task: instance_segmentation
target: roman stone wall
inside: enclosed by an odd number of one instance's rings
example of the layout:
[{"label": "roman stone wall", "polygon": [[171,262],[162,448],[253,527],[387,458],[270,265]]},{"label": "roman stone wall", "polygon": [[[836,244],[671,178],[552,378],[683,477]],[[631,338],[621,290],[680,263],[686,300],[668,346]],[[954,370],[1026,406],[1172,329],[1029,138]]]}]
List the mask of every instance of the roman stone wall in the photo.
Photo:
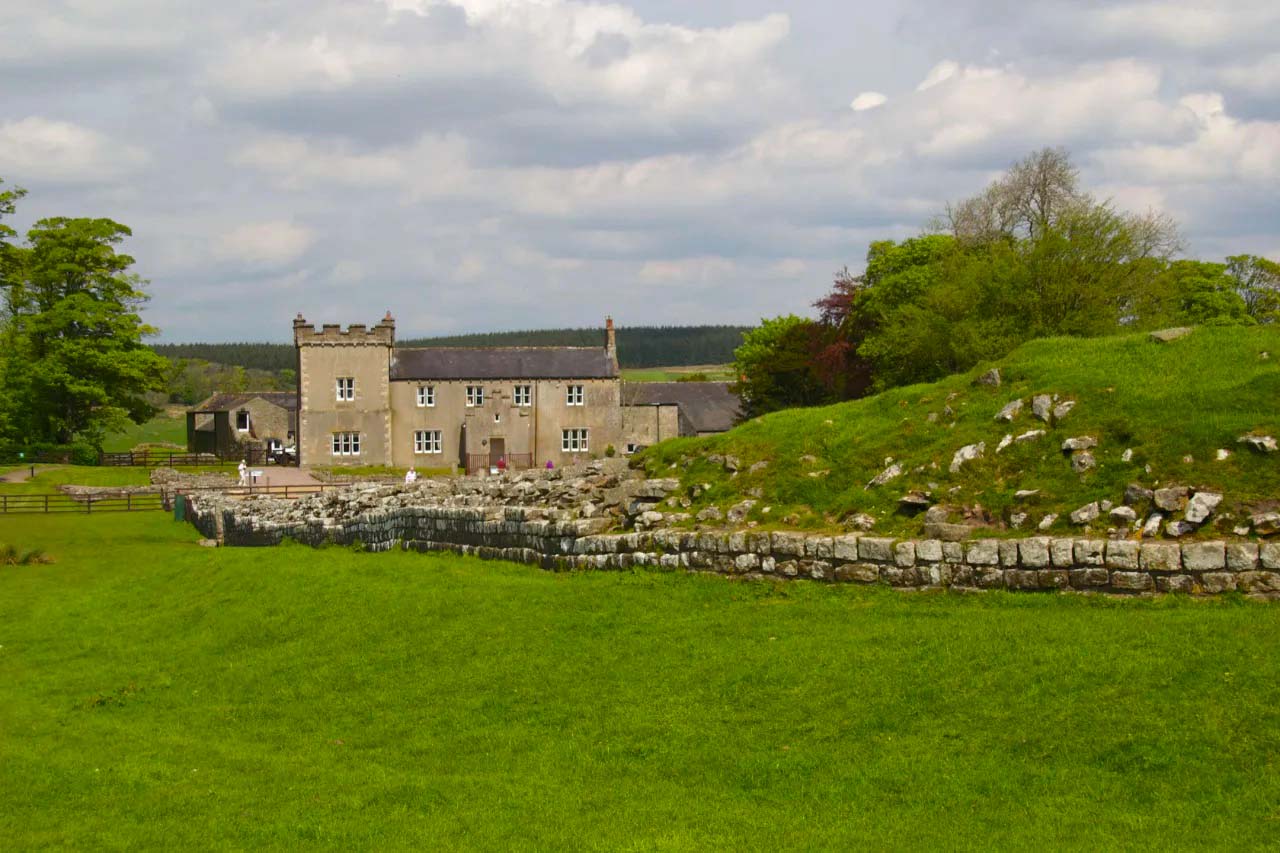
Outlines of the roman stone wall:
[{"label": "roman stone wall", "polygon": [[187,517],[207,536],[232,546],[268,546],[289,539],[312,545],[361,543],[374,552],[398,547],[420,551],[445,551],[536,565],[549,569],[625,570],[638,567],[707,572],[752,579],[773,578],[882,584],[901,589],[1008,590],[1074,590],[1083,592],[1216,594],[1237,590],[1256,597],[1280,598],[1280,542],[1152,542],[1046,537],[949,542],[850,535],[828,536],[788,532],[660,530],[648,532],[608,533],[610,518],[566,518],[555,510],[526,506],[393,506],[334,522],[321,516],[301,520],[271,521],[254,514],[252,501],[237,503],[224,498],[196,495]]}]

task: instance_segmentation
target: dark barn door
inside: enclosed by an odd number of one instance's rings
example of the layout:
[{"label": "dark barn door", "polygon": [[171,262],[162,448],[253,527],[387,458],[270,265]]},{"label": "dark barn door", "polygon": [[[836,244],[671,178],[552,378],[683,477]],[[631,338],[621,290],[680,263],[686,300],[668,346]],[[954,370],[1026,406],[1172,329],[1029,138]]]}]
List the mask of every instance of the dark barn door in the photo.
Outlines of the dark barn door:
[{"label": "dark barn door", "polygon": [[501,437],[492,437],[489,442],[489,464],[491,468],[497,467],[499,459],[505,457],[505,439]]}]

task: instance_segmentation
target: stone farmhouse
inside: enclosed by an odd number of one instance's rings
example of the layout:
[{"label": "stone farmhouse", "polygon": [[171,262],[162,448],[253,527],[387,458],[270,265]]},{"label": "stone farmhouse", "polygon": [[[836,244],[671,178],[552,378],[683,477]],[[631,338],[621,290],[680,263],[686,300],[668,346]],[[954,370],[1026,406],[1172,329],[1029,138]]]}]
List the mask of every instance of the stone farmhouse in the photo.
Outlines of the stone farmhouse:
[{"label": "stone farmhouse", "polygon": [[725,383],[678,383],[705,387],[678,390],[670,382],[651,389],[621,382],[613,321],[607,318],[601,347],[395,348],[395,321],[389,313],[377,325],[325,325],[316,329],[300,315],[293,322],[298,378],[297,459],[304,465],[372,465],[427,468],[461,466],[472,472],[502,463],[511,468],[570,464],[614,453],[623,454],[666,438],[727,430],[737,418],[737,400]]},{"label": "stone farmhouse", "polygon": [[295,444],[298,405],[296,392],[271,392],[256,391],[239,393],[216,393],[187,411],[187,452],[215,454],[222,458],[244,457],[259,460]]}]

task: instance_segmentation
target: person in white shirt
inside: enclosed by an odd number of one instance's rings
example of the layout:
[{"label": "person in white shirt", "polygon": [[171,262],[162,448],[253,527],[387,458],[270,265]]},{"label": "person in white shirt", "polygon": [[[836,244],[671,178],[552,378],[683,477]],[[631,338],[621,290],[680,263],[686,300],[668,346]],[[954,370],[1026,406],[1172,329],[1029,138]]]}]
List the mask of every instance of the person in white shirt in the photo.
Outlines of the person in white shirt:
[{"label": "person in white shirt", "polygon": [[416,470],[411,467],[407,472],[404,479],[405,484],[413,484],[418,478]]},{"label": "person in white shirt", "polygon": [[249,485],[249,480],[248,467],[246,461],[242,460],[238,467],[239,481],[238,485],[243,486]]}]

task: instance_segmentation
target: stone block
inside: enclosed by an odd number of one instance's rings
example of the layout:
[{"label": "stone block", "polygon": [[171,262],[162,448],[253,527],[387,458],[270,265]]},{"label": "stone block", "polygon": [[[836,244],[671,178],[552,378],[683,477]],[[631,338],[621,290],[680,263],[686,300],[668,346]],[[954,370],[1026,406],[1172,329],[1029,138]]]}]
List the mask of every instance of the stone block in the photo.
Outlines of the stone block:
[{"label": "stone block", "polygon": [[1017,540],[1000,540],[998,545],[999,555],[999,564],[1005,567],[1012,568],[1019,566],[1018,551],[1018,545]]},{"label": "stone block", "polygon": [[1018,545],[1021,565],[1028,568],[1042,568],[1050,565],[1050,539],[1046,537],[1032,537],[1019,541]]},{"label": "stone block", "polygon": [[902,567],[908,567],[916,565],[916,544],[912,541],[903,541],[895,544],[894,549],[894,561],[897,566]]},{"label": "stone block", "polygon": [[920,584],[919,572],[913,567],[886,566],[881,571],[881,578],[892,586],[907,587],[914,587]]},{"label": "stone block", "polygon": [[1183,568],[1188,571],[1222,571],[1225,567],[1225,546],[1222,541],[1215,542],[1200,542],[1186,543],[1181,546]]},{"label": "stone block", "polygon": [[1252,571],[1250,572],[1242,572],[1237,575],[1239,589],[1249,594],[1268,593],[1280,593],[1280,572],[1266,571]]},{"label": "stone block", "polygon": [[1113,540],[1106,543],[1105,564],[1108,568],[1122,570],[1137,570],[1140,566],[1140,542],[1128,540]]},{"label": "stone block", "polygon": [[943,558],[943,544],[940,540],[932,539],[926,539],[915,542],[916,558],[918,562],[928,562],[932,563],[941,562]]},{"label": "stone block", "polygon": [[972,584],[983,589],[990,589],[1003,588],[1006,582],[1005,577],[1006,572],[1015,570],[1003,570],[994,566],[978,566],[970,568],[972,575]]},{"label": "stone block", "polygon": [[916,565],[916,567],[921,585],[934,587],[942,585],[943,581],[942,577],[942,573],[938,564]]},{"label": "stone block", "polygon": [[771,574],[775,571],[776,565],[776,558],[770,555],[760,557],[760,571]]},{"label": "stone block", "polygon": [[964,552],[963,546],[960,542],[948,541],[943,541],[942,547],[943,551],[943,558],[945,562],[956,564],[963,562]]},{"label": "stone block", "polygon": [[1068,570],[1062,569],[1041,569],[1036,571],[1037,581],[1040,588],[1049,589],[1064,589],[1070,586]]},{"label": "stone block", "polygon": [[1259,553],[1259,545],[1252,543],[1229,543],[1226,547],[1226,568],[1231,571],[1251,571],[1257,568]]},{"label": "stone block", "polygon": [[1082,567],[1100,567],[1104,565],[1105,543],[1100,540],[1079,539],[1074,542],[1073,551],[1075,565]]},{"label": "stone block", "polygon": [[1280,542],[1269,542],[1261,545],[1259,551],[1259,560],[1262,568],[1270,570],[1280,570]]},{"label": "stone block", "polygon": [[1064,568],[1071,569],[1074,565],[1074,539],[1055,538],[1050,540],[1049,548],[1051,565],[1058,568]]},{"label": "stone block", "polygon": [[1106,569],[1096,568],[1073,569],[1069,573],[1071,587],[1078,589],[1087,589],[1107,586],[1110,582],[1110,575]]},{"label": "stone block", "polygon": [[1161,576],[1156,578],[1156,588],[1158,592],[1167,593],[1189,594],[1193,592],[1195,587],[1195,579],[1189,575],[1178,574],[1178,575]]},{"label": "stone block", "polygon": [[793,578],[797,576],[799,572],[799,564],[794,560],[779,561],[776,566],[776,570],[780,575]]},{"label": "stone block", "polygon": [[1181,551],[1179,545],[1171,543],[1142,543],[1140,553],[1140,567],[1145,571],[1160,571],[1175,572],[1181,570]]},{"label": "stone block", "polygon": [[805,539],[801,534],[780,532],[776,532],[771,535],[771,552],[779,556],[798,557],[804,555],[805,547]]},{"label": "stone block", "polygon": [[1116,571],[1111,573],[1111,586],[1118,590],[1143,592],[1153,590],[1154,584],[1152,576],[1145,572],[1132,572]]},{"label": "stone block", "polygon": [[879,567],[875,565],[854,563],[840,566],[834,570],[834,576],[837,581],[868,583],[873,583],[879,580]]},{"label": "stone block", "polygon": [[1199,576],[1202,587],[1206,593],[1217,594],[1237,590],[1237,575],[1229,572],[1214,573],[1210,572]]},{"label": "stone block", "polygon": [[858,547],[860,561],[871,561],[887,563],[893,561],[893,550],[894,540],[890,538],[868,537],[859,538]]},{"label": "stone block", "polygon": [[832,576],[832,566],[828,561],[820,560],[805,560],[801,562],[800,570],[802,574],[816,580],[829,580]]},{"label": "stone block", "polygon": [[969,543],[966,549],[965,560],[968,564],[976,566],[999,565],[999,541],[992,539],[984,539]]},{"label": "stone block", "polygon": [[1008,589],[1020,589],[1031,590],[1040,588],[1039,570],[1006,569],[1003,573],[1005,585]]},{"label": "stone block", "polygon": [[822,560],[830,560],[833,556],[833,541],[831,537],[807,537],[805,541],[805,555],[811,558]]},{"label": "stone block", "polygon": [[857,550],[858,537],[854,535],[843,535],[833,538],[833,558],[839,561],[848,562],[855,562],[858,558],[858,548]]}]

